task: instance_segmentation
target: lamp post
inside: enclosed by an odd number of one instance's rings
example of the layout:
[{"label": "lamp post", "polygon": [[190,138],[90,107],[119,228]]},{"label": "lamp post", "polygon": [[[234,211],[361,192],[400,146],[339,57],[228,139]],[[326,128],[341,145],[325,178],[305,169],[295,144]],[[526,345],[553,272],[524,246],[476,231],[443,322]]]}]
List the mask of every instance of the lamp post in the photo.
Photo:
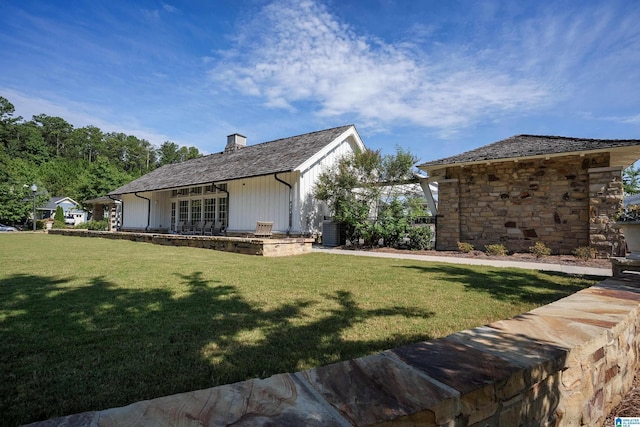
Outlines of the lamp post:
[{"label": "lamp post", "polygon": [[30,188],[32,192],[33,198],[33,231],[36,231],[36,193],[38,188],[36,184],[32,184]]}]

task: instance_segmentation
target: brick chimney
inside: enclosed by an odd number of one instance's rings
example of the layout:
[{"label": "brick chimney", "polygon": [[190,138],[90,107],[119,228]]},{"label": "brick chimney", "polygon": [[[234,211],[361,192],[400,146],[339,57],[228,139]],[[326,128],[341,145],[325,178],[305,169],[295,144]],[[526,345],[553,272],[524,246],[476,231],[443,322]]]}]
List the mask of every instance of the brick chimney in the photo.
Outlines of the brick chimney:
[{"label": "brick chimney", "polygon": [[227,144],[224,151],[226,153],[231,153],[246,147],[246,137],[237,133],[235,133],[227,136]]}]

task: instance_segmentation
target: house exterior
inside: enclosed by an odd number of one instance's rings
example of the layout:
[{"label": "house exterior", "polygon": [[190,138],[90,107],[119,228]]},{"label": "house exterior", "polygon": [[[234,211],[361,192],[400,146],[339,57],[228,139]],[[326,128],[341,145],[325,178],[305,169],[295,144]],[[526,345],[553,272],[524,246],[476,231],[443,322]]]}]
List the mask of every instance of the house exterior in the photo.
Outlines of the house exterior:
[{"label": "house exterior", "polygon": [[511,251],[525,252],[536,242],[541,241],[555,253],[570,254],[578,247],[591,246],[602,256],[618,255],[623,249],[619,230],[613,224],[614,218],[623,205],[622,171],[640,158],[640,140],[604,140],[572,138],[553,136],[518,135],[457,155],[425,163],[417,167],[428,173],[429,181],[438,183],[438,203],[436,223],[436,250],[457,250],[457,242],[467,242],[482,250],[484,245],[502,243]]},{"label": "house exterior", "polygon": [[121,231],[146,231],[175,232],[179,222],[213,221],[230,235],[254,232],[258,221],[272,221],[274,234],[301,235],[317,232],[326,213],[323,203],[315,201],[312,196],[313,188],[320,173],[344,155],[365,149],[364,145],[354,126],[349,125],[248,146],[245,137],[238,134],[228,135],[225,151],[175,164],[165,165],[109,193],[109,197],[121,200]]},{"label": "house exterior", "polygon": [[52,197],[44,207],[37,208],[38,214],[38,219],[53,219],[55,215],[58,206],[62,207],[65,218],[73,219],[73,222],[69,222],[68,225],[75,225],[86,222],[87,218],[87,212],[79,208],[79,204],[69,197]]}]

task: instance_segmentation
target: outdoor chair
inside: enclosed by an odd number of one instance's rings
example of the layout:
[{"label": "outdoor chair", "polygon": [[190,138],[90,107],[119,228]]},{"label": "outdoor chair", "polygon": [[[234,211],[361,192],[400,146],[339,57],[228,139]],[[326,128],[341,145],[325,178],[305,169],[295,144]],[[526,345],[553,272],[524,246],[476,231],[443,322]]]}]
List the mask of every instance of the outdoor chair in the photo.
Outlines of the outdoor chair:
[{"label": "outdoor chair", "polygon": [[272,230],[273,222],[258,221],[256,227],[255,234],[254,232],[254,237],[270,238],[272,235]]},{"label": "outdoor chair", "polygon": [[191,222],[189,221],[184,221],[182,229],[181,234],[192,234],[193,227]]},{"label": "outdoor chair", "polygon": [[179,234],[183,234],[184,233],[185,223],[184,221],[179,221],[177,224],[176,228],[176,232]]},{"label": "outdoor chair", "polygon": [[214,230],[213,223],[212,221],[207,221],[204,225],[202,232],[203,235],[212,235],[214,234]]},{"label": "outdoor chair", "polygon": [[204,234],[205,221],[198,221],[194,226],[193,230],[193,234],[200,234],[200,235]]}]

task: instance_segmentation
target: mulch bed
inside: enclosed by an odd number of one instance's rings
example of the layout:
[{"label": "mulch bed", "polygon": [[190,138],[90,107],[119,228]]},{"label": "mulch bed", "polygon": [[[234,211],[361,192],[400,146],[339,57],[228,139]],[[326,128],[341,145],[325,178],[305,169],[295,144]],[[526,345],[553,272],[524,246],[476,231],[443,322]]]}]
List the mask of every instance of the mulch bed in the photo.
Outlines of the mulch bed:
[{"label": "mulch bed", "polygon": [[[438,256],[465,258],[471,258],[493,260],[515,261],[541,263],[570,265],[611,269],[611,262],[607,259],[594,259],[584,260],[571,255],[553,255],[542,257],[537,257],[530,253],[516,253],[504,256],[493,256],[481,251],[474,250],[468,253],[464,253],[457,251],[442,251],[430,250],[418,251],[387,248],[365,248],[359,247],[358,250],[369,250],[377,252],[398,253],[403,253],[419,255]],[[340,247],[345,250],[354,249],[351,247]]]},{"label": "mulch bed", "polygon": [[605,421],[604,426],[615,426],[614,421],[616,417],[640,417],[640,374],[637,370],[630,390],[624,397],[620,404],[615,407]]}]

